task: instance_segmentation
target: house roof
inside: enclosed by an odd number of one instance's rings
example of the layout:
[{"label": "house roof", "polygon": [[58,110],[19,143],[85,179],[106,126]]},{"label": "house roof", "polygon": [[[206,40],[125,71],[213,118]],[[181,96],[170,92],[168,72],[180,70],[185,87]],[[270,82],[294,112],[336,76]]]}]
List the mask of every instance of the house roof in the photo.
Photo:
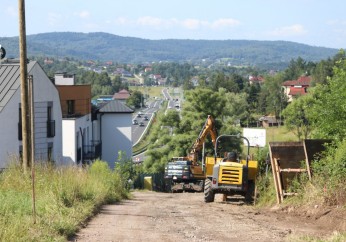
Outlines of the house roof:
[{"label": "house roof", "polygon": [[277,117],[271,116],[263,116],[259,118],[259,121],[264,121],[270,123],[276,123],[278,122],[276,118]]},{"label": "house roof", "polygon": [[[4,61],[3,61],[0,66],[0,113],[2,110],[6,105],[20,86],[21,82],[20,77],[20,64],[19,60],[13,59],[8,59]],[[27,69],[29,73],[36,62],[37,61],[30,61],[27,66]]]},{"label": "house roof", "polygon": [[130,93],[125,89],[120,90],[117,94],[116,92],[113,96],[113,99],[124,100],[128,99],[130,95]]},{"label": "house roof", "polygon": [[110,101],[99,110],[99,112],[104,113],[132,113],[135,111],[133,110],[121,102],[117,100],[113,100],[111,101]]},{"label": "house roof", "polygon": [[281,85],[286,86],[310,86],[311,81],[311,77],[309,76],[302,76],[300,77],[296,80],[290,80],[286,81]]},{"label": "house roof", "polygon": [[299,87],[291,87],[289,93],[289,95],[295,96],[299,95],[303,95],[307,93],[306,90],[307,89],[303,87],[297,88]]}]

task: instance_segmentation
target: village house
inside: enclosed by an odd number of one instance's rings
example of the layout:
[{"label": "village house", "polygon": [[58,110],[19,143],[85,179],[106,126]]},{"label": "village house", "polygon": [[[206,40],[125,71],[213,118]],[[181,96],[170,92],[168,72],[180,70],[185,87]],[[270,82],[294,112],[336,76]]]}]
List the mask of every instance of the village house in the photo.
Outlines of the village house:
[{"label": "village house", "polygon": [[117,93],[116,92],[113,96],[113,100],[117,100],[121,102],[125,103],[126,101],[130,96],[129,90],[128,92],[126,89],[123,89],[121,90]]},{"label": "village house", "polygon": [[311,77],[309,76],[302,76],[295,80],[291,80],[285,81],[282,85],[284,89],[284,93],[285,93],[288,99],[288,102],[290,102],[295,98],[304,95],[308,92],[308,88],[310,87],[311,79]]},{"label": "village house", "polygon": [[248,79],[249,79],[249,84],[251,85],[258,84],[260,85],[264,83],[264,78],[261,76],[254,76],[250,75]]},{"label": "village house", "polygon": [[[34,99],[34,118],[35,156],[35,160],[46,161],[48,160],[53,161],[57,164],[63,163],[62,154],[62,115],[58,90],[43,70],[41,66],[35,61],[30,61],[27,65],[28,76],[32,76],[33,81]],[[0,121],[1,125],[0,132],[0,168],[3,169],[7,167],[11,161],[18,161],[21,155],[22,149],[22,130],[21,107],[21,95],[20,64],[19,60],[13,59],[7,59],[1,61],[0,70]]]}]

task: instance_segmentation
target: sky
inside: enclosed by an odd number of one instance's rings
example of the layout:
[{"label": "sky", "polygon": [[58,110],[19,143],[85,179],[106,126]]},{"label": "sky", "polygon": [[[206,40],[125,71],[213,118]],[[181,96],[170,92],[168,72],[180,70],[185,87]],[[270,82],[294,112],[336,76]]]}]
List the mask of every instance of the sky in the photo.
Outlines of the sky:
[{"label": "sky", "polygon": [[[346,48],[346,0],[340,0],[190,0],[56,0],[26,0],[25,4],[26,16],[26,35],[51,32],[104,32],[126,37],[135,37],[154,40],[163,39],[194,39],[217,40],[280,40],[291,41],[315,46],[337,48]],[[19,35],[18,0],[1,0],[0,19],[0,37],[11,37]]]}]

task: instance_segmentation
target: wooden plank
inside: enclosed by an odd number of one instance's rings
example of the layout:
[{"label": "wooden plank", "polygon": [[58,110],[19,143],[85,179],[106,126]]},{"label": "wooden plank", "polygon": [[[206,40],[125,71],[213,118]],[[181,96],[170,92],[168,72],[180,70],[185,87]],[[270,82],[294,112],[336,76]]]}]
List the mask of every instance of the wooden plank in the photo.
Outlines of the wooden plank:
[{"label": "wooden plank", "polygon": [[270,160],[271,164],[272,172],[274,183],[274,185],[276,193],[277,203],[279,204],[281,203],[280,199],[281,199],[279,192],[278,183],[277,179],[278,181],[277,175],[276,168],[274,164],[274,159],[272,153],[271,146],[270,142],[269,145]]},{"label": "wooden plank", "polygon": [[275,158],[274,159],[274,164],[276,172],[276,175],[278,179],[277,178],[278,191],[280,199],[280,203],[283,202],[283,186],[282,177],[280,171],[280,167],[279,160]]},{"label": "wooden plank", "polygon": [[311,161],[309,159],[306,146],[306,141],[303,142],[305,156],[306,158],[305,157],[307,171],[310,182],[312,178],[311,174],[310,165],[310,163]]},{"label": "wooden plank", "polygon": [[308,170],[306,169],[292,168],[287,168],[285,169],[280,169],[280,172],[289,172],[298,173],[305,172]]}]

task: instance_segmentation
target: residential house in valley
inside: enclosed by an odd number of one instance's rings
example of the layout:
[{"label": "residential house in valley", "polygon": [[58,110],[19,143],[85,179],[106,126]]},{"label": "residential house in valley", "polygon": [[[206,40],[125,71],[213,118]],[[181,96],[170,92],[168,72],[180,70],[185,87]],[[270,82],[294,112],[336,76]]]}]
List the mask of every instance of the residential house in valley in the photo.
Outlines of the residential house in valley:
[{"label": "residential house in valley", "polygon": [[310,86],[311,81],[311,77],[309,76],[302,76],[295,80],[291,80],[285,81],[282,85],[284,89],[284,93],[285,93],[288,99],[288,102],[290,102],[295,98],[299,96],[305,95],[308,91],[308,89]]},{"label": "residential house in valley", "polygon": [[129,90],[128,92],[126,89],[123,89],[121,90],[117,93],[114,94],[113,97],[114,100],[117,100],[121,102],[125,103],[126,101],[130,96]]},{"label": "residential house in valley", "polygon": [[[33,80],[34,100],[34,118],[35,154],[35,160],[45,161],[50,160],[58,164],[63,163],[62,154],[62,115],[58,90],[51,81],[41,67],[36,61],[30,61],[27,65],[28,76],[32,76]],[[10,161],[18,161],[22,151],[22,131],[21,108],[21,94],[20,65],[19,60],[13,59],[4,59],[0,65],[0,159],[0,168],[7,168]]]}]

